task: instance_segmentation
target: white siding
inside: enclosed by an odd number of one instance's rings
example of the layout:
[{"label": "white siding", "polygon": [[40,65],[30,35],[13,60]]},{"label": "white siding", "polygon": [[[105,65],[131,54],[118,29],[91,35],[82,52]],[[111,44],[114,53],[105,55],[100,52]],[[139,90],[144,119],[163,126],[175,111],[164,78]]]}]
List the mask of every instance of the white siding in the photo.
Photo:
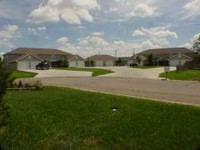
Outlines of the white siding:
[{"label": "white siding", "polygon": [[106,61],[106,66],[114,66],[114,61]]},{"label": "white siding", "polygon": [[[171,66],[175,66],[179,65],[179,60],[177,59],[171,59],[173,60],[169,60],[170,67]],[[184,65],[185,62],[190,61],[187,59],[182,59],[181,61],[181,65]]]},{"label": "white siding", "polygon": [[69,63],[69,67],[71,67],[80,68],[85,67],[85,62],[83,61],[70,61]]},{"label": "white siding", "polygon": [[95,66],[104,66],[103,63],[103,61],[95,61]]}]

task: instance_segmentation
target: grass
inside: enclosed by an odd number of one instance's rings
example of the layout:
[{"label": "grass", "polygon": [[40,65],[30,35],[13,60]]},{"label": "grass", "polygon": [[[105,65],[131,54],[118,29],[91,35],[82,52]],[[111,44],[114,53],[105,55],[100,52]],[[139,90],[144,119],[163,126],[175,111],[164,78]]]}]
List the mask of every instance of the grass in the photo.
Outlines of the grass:
[{"label": "grass", "polygon": [[[200,81],[200,70],[187,70],[185,71],[178,72],[176,71],[170,71],[168,74],[168,78],[172,80],[189,80],[196,81]],[[158,76],[160,77],[164,77],[166,76],[165,73],[162,73]]]},{"label": "grass", "polygon": [[[117,150],[133,149],[142,150],[170,150],[178,150],[182,149],[187,150],[193,150],[197,149],[200,143],[200,108],[198,107],[180,105],[156,102],[145,100],[109,95],[62,88],[48,87],[41,91],[27,91],[25,92],[9,91],[5,98],[7,103],[10,107],[11,115],[8,127],[0,135],[0,142],[4,147],[5,149],[14,150],[33,150],[37,149],[46,150],[62,150],[66,149],[79,150],[104,150],[108,149]],[[113,112],[113,108],[117,109],[117,111]]]},{"label": "grass", "polygon": [[133,66],[135,67],[130,67],[132,68],[145,69],[149,69],[158,68],[162,66]]},{"label": "grass", "polygon": [[63,70],[76,71],[83,71],[92,72],[92,75],[93,77],[107,74],[112,73],[113,73],[113,71],[105,69],[93,68],[62,68]]},{"label": "grass", "polygon": [[28,72],[20,71],[13,71],[12,75],[11,76],[11,77],[18,78],[31,78],[37,75],[37,73]]}]

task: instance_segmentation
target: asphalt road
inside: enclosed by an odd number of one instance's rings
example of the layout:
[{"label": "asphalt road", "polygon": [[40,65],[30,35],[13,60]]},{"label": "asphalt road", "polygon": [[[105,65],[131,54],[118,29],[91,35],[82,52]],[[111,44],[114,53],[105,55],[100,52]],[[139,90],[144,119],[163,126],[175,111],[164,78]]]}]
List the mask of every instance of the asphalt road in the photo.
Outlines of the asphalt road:
[{"label": "asphalt road", "polygon": [[30,82],[33,80],[40,80],[44,85],[51,86],[68,87],[72,88],[76,88],[84,90],[95,91],[105,93],[110,93],[120,95],[124,95],[133,97],[137,97],[148,98],[160,101],[165,101],[179,103],[191,104],[200,105],[200,82],[180,81],[171,81],[150,79],[140,78],[117,77],[114,78],[110,77],[54,77],[48,78],[44,78],[30,79],[24,79],[24,82]]}]

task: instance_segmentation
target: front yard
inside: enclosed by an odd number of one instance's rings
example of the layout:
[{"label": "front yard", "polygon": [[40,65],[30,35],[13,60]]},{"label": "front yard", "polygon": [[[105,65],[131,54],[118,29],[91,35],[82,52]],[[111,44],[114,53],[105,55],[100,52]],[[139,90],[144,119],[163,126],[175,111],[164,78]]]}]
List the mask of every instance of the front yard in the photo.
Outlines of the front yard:
[{"label": "front yard", "polygon": [[[200,81],[200,70],[188,70],[184,71],[179,71],[181,72],[174,71],[170,71],[168,74],[168,78],[172,80],[187,80],[196,81]],[[165,73],[162,73],[158,76],[160,77],[164,77],[164,79],[166,75]]]},{"label": "front yard", "polygon": [[159,150],[178,150],[182,149],[187,150],[194,150],[199,147],[200,135],[200,108],[198,107],[180,105],[157,102],[147,100],[109,95],[83,91],[64,88],[47,87],[42,91],[28,91],[24,92],[14,91],[9,91],[5,98],[7,103],[10,107],[11,115],[8,127],[2,132],[0,132],[0,142],[4,147],[4,149],[15,150],[33,150],[37,149],[46,150],[52,149],[58,150],[69,149],[78,150],[83,149],[87,150],[94,149],[100,150],[111,149],[118,150],[127,149],[150,150],[148,149]]}]

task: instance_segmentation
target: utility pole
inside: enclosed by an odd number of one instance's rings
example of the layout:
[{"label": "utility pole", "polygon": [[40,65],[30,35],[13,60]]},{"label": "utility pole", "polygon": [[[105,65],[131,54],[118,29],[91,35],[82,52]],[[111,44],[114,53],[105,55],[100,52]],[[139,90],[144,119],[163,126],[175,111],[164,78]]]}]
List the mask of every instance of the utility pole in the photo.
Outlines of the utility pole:
[{"label": "utility pole", "polygon": [[115,50],[115,58],[117,58],[117,50]]}]

